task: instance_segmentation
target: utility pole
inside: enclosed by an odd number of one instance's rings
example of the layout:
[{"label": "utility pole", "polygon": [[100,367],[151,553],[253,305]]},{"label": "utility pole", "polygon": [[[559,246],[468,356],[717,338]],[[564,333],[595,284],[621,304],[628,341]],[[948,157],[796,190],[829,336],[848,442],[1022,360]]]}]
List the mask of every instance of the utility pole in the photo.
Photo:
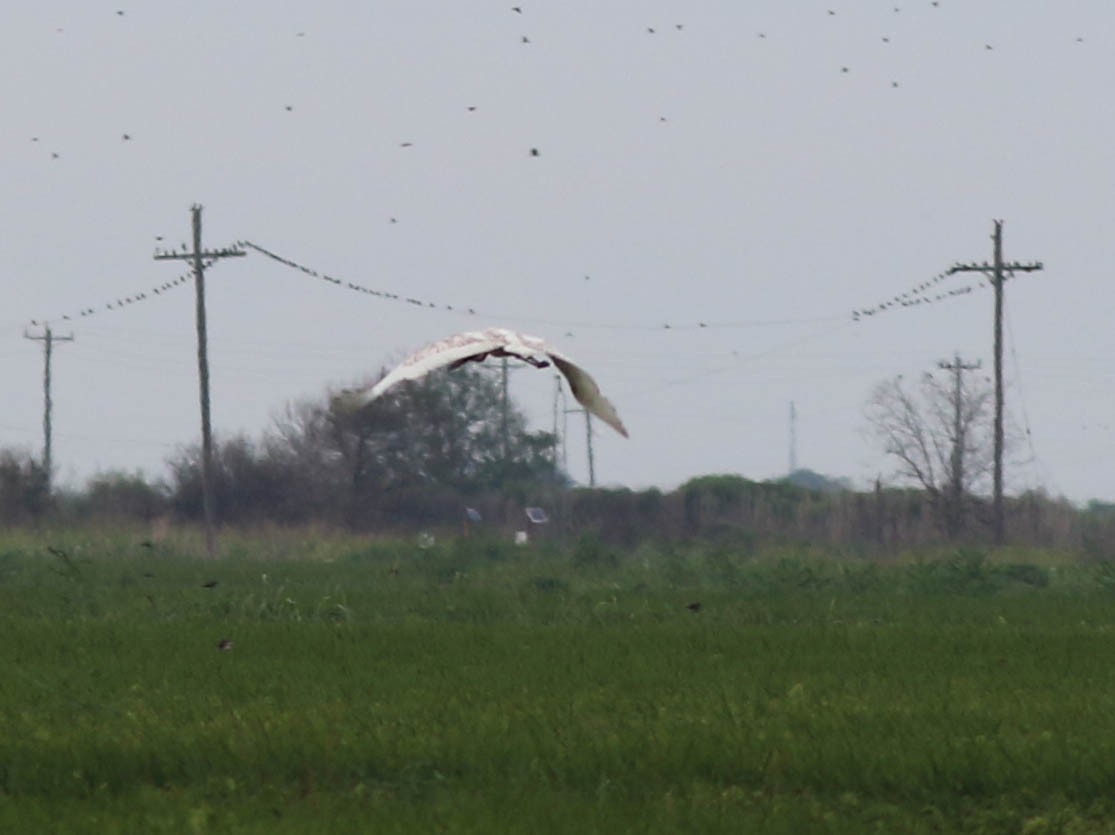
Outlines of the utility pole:
[{"label": "utility pole", "polygon": [[564,409],[565,414],[584,413],[586,422],[586,437],[587,459],[590,488],[595,486],[595,478],[593,444],[592,441],[593,437],[591,415],[586,409]]},{"label": "utility pole", "polygon": [[509,454],[509,376],[508,359],[505,355],[501,362],[501,462],[504,476],[506,477]]},{"label": "utility pole", "polygon": [[584,412],[586,423],[586,434],[587,456],[589,475],[589,484],[590,488],[594,488],[596,483],[595,480],[594,459],[592,439],[593,437],[592,428],[591,415],[586,408]]},{"label": "utility pole", "polygon": [[953,521],[958,533],[962,526],[963,484],[963,472],[965,445],[965,428],[963,420],[962,400],[963,388],[962,376],[964,372],[981,369],[981,362],[964,363],[957,352],[953,362],[939,361],[937,367],[954,374],[954,391],[953,395],[954,417],[951,458],[951,492],[955,515]]},{"label": "utility pole", "polygon": [[52,472],[52,355],[54,342],[67,342],[74,341],[74,335],[62,337],[54,335],[48,323],[44,328],[44,334],[40,336],[34,336],[25,332],[24,337],[30,340],[43,342],[44,350],[44,416],[43,420],[44,436],[43,465],[46,481],[46,490],[48,497],[51,492]]},{"label": "utility pole", "polygon": [[562,395],[561,386],[562,375],[558,374],[554,374],[555,388],[553,404],[552,464],[556,474],[558,469],[558,448],[559,428],[558,424],[559,406],[559,401]]},{"label": "utility pole", "polygon": [[993,236],[993,264],[956,264],[948,270],[949,274],[960,272],[978,272],[991,278],[995,293],[994,314],[994,369],[995,391],[994,458],[994,540],[996,545],[1003,545],[1005,541],[1005,530],[1003,500],[1003,455],[1004,439],[1003,422],[1004,400],[1002,364],[1003,341],[1002,336],[1003,291],[1005,274],[1043,270],[1042,262],[1021,263],[1017,262],[1004,263],[1002,252],[1002,220],[995,220]]},{"label": "utility pole", "polygon": [[218,553],[214,525],[214,506],[212,476],[212,446],[206,316],[204,281],[204,270],[207,262],[227,257],[241,257],[246,254],[243,250],[235,248],[205,251],[202,247],[201,205],[196,204],[191,207],[193,240],[193,251],[178,253],[156,251],[155,260],[188,260],[193,262],[196,292],[196,320],[202,436],[202,486],[206,547],[207,555],[214,559]]}]

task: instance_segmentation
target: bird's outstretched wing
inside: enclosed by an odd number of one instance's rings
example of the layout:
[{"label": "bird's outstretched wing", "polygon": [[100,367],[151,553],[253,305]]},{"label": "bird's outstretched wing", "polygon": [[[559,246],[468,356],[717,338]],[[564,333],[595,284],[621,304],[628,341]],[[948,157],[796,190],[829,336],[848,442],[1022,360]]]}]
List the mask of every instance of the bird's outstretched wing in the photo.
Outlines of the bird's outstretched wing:
[{"label": "bird's outstretched wing", "polygon": [[630,437],[613,404],[601,392],[596,382],[589,373],[562,355],[552,350],[547,353],[554,363],[567,379],[575,399],[590,413],[595,415],[613,428],[624,437]]},{"label": "bird's outstretched wing", "polygon": [[372,387],[356,394],[358,405],[370,403],[401,382],[420,379],[431,372],[447,366],[456,366],[471,360],[481,360],[502,346],[505,340],[501,339],[495,328],[482,331],[464,332],[430,343],[407,357]]},{"label": "bird's outstretched wing", "polygon": [[445,367],[456,367],[468,361],[481,361],[489,356],[514,356],[538,367],[545,367],[552,361],[567,379],[574,396],[587,411],[603,420],[625,437],[629,435],[613,405],[601,392],[594,379],[582,368],[537,337],[502,328],[489,328],[481,331],[463,332],[429,344],[406,358],[373,386],[365,390],[351,393],[357,407],[370,403],[401,382],[418,379],[435,370]]}]

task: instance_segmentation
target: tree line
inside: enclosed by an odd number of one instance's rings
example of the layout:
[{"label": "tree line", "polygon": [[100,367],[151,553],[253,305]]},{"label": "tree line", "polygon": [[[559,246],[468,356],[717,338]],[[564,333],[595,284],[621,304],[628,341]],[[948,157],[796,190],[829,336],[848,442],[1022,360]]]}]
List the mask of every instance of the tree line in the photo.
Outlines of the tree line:
[{"label": "tree line", "polygon": [[[979,489],[988,469],[986,384],[948,385],[928,374],[912,389],[899,378],[879,384],[868,401],[864,417],[897,465],[893,485],[860,490],[804,469],[784,479],[756,483],[736,474],[695,477],[674,491],[577,488],[559,467],[554,434],[529,431],[525,415],[487,368],[474,366],[431,375],[356,410],[337,392],[289,405],[259,437],[217,438],[214,460],[215,499],[220,525],[331,525],[358,531],[412,533],[421,530],[460,530],[467,522],[466,507],[480,526],[501,533],[530,525],[522,513],[526,506],[543,506],[551,521],[535,532],[544,536],[594,535],[617,544],[634,545],[647,540],[707,539],[747,550],[757,543],[812,544],[882,552],[935,544],[985,544],[990,541],[990,512]],[[139,473],[108,472],[92,477],[82,489],[50,492],[45,471],[30,453],[0,449],[0,522],[9,525],[64,521],[116,520],[197,522],[202,516],[200,448],[184,446],[168,459],[168,478],[152,482]],[[1109,542],[1115,554],[1115,509],[1098,503],[1082,510],[1038,491],[1008,500],[1008,528],[1012,543],[1107,553]]]}]

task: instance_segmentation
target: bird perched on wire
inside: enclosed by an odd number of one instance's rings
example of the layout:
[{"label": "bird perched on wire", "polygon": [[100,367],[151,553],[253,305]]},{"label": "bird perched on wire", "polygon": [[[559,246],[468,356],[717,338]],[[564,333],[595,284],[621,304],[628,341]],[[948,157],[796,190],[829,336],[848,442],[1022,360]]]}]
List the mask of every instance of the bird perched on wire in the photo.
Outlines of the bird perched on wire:
[{"label": "bird perched on wire", "polygon": [[539,338],[503,328],[488,328],[481,331],[463,332],[431,343],[409,356],[371,387],[342,393],[342,397],[357,407],[371,403],[399,383],[420,379],[432,371],[445,367],[455,369],[467,362],[480,362],[490,356],[518,358],[537,368],[546,368],[552,363],[565,376],[576,399],[589,413],[595,415],[627,438],[628,433],[614,406],[601,392],[596,382],[589,373]]}]

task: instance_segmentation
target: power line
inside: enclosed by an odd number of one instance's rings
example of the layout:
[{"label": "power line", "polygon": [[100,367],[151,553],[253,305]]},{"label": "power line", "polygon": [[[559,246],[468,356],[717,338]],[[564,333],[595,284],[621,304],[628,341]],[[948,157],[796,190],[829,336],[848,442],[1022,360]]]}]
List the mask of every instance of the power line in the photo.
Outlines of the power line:
[{"label": "power line", "polygon": [[[1008,310],[1004,298],[1004,321],[1010,345],[1012,360],[1014,364],[1014,371],[1015,382],[1021,407],[1025,437],[1030,453],[1030,462],[1039,473],[1038,478],[1050,482],[1054,481],[1048,469],[1039,461],[1034,443],[1031,422],[1029,417],[1025,394],[1021,378],[1021,368],[1017,353],[1017,347]],[[1044,475],[1039,474],[1044,470]]]},{"label": "power line", "polygon": [[[31,319],[30,324],[37,327],[44,326],[52,321],[71,321],[88,317],[107,311],[115,311],[131,305],[150,300],[155,296],[159,296],[187,283],[193,275],[187,272],[170,281],[154,286],[143,292],[136,292],[127,296],[119,296],[114,300],[110,300],[100,305],[83,307],[75,312],[60,315],[50,319]],[[215,264],[217,259],[205,259],[203,266],[207,268]],[[156,257],[175,257],[170,253],[164,251],[158,251]]]},{"label": "power line", "polygon": [[934,288],[949,277],[955,271],[950,268],[907,290],[872,306],[854,309],[851,314],[854,321],[902,308],[908,308],[937,303],[971,293],[975,287],[970,285],[931,293]]},{"label": "power line", "polygon": [[763,350],[738,357],[732,364],[706,370],[683,377],[665,381],[628,393],[628,396],[639,396],[658,392],[666,389],[689,384],[718,375],[737,371],[743,363],[764,358],[771,355],[832,334],[847,327],[851,327],[852,323],[841,317],[838,324],[832,327],[824,328],[794,339],[785,341]]},{"label": "power line", "polygon": [[585,329],[649,331],[733,329],[792,325],[836,321],[844,317],[838,316],[750,320],[715,320],[675,323],[665,321],[657,323],[635,323],[597,322],[546,318],[482,312],[473,307],[462,307],[442,302],[419,299],[345,280],[340,279],[277,253],[253,242],[244,240],[236,245],[251,249],[294,270],[337,287],[391,301],[398,302],[421,308],[439,310],[456,314],[487,319],[507,319],[534,324],[544,324]]},{"label": "power line", "polygon": [[342,280],[285,257],[250,241],[245,240],[238,242],[238,246],[249,248],[281,264],[338,287],[392,301],[396,301],[423,308],[430,308],[471,315],[478,315],[472,307],[461,311],[452,305],[427,301],[365,286],[354,282]]}]

